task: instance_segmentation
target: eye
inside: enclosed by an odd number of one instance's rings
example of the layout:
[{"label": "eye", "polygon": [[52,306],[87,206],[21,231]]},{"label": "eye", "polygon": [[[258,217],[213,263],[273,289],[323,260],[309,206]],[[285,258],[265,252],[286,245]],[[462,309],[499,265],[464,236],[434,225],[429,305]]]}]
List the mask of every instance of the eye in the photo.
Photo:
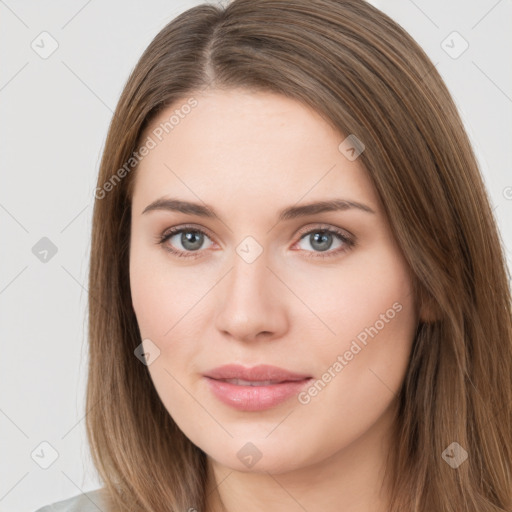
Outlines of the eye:
[{"label": "eye", "polygon": [[[306,249],[307,257],[318,258],[332,257],[349,250],[355,245],[355,241],[354,237],[339,229],[322,225],[305,232],[303,231],[300,239],[295,245],[305,240],[313,250],[311,251]],[[162,245],[165,250],[180,258],[195,258],[201,256],[203,245],[206,239],[212,240],[207,233],[203,230],[194,226],[178,226],[169,229],[157,237],[157,243]],[[338,247],[332,250],[333,240],[338,242]],[[181,245],[181,247],[176,248],[176,244]],[[177,239],[171,244],[173,238]]]},{"label": "eye", "polygon": [[[164,234],[158,237],[157,242],[163,246],[165,250],[179,257],[190,258],[194,258],[198,256],[193,252],[198,253],[203,245],[206,236],[209,240],[209,236],[201,229],[191,226],[181,226],[172,228],[164,232]],[[175,249],[175,243],[180,244],[182,248]],[[166,243],[172,241],[173,238],[176,238],[174,244]]]},{"label": "eye", "polygon": [[[298,243],[302,242],[304,240],[314,251],[305,251],[309,253],[306,257],[317,258],[323,258],[336,256],[349,250],[355,245],[355,239],[347,233],[337,228],[321,226],[303,233]],[[339,245],[335,250],[330,250],[337,239]]]}]

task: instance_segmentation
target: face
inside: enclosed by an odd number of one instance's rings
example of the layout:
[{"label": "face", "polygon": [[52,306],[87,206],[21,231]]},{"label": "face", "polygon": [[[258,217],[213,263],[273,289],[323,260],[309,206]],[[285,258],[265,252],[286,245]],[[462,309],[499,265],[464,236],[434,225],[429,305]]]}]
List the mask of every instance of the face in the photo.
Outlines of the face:
[{"label": "face", "polygon": [[[271,93],[231,90],[194,94],[193,108],[184,108],[188,98],[161,113],[144,134],[155,142],[139,164],[133,193],[130,256],[130,281],[133,305],[148,358],[148,370],[164,406],[185,435],[218,464],[242,471],[284,472],[319,463],[332,457],[384,424],[404,377],[417,322],[409,270],[393,237],[378,196],[360,158],[355,158],[343,136],[312,110],[291,99]],[[177,108],[180,113],[167,133],[162,127]],[[309,206],[324,201],[338,209]]]}]

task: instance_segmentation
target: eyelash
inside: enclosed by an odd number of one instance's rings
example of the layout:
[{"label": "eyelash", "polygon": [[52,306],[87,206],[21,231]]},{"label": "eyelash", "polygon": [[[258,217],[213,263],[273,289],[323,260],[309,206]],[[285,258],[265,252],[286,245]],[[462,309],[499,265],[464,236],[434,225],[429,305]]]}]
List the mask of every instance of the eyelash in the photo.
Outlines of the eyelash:
[{"label": "eyelash", "polygon": [[[309,254],[305,257],[312,258],[319,258],[323,259],[333,257],[348,251],[356,245],[355,239],[347,235],[339,229],[331,227],[320,226],[300,233],[299,241],[311,234],[319,232],[336,235],[346,246],[333,251],[329,250],[324,252],[305,251]],[[194,226],[188,225],[184,225],[175,227],[165,231],[164,233],[156,237],[156,243],[163,246],[164,250],[180,258],[190,258],[194,259],[200,257],[201,250],[187,252],[173,249],[169,246],[164,244],[174,235],[185,232],[192,232],[201,234],[211,239],[207,232]]]}]

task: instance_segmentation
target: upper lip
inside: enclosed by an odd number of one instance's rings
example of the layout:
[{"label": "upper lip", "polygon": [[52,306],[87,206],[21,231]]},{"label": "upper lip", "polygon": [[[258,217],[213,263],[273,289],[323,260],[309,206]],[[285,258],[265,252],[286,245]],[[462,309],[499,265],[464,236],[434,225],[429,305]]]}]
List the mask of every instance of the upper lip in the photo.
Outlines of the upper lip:
[{"label": "upper lip", "polygon": [[246,367],[236,364],[228,364],[212,369],[203,375],[217,380],[232,379],[238,379],[255,382],[262,381],[273,381],[278,382],[303,380],[312,377],[309,375],[293,372],[279,367],[264,364],[251,367]]}]

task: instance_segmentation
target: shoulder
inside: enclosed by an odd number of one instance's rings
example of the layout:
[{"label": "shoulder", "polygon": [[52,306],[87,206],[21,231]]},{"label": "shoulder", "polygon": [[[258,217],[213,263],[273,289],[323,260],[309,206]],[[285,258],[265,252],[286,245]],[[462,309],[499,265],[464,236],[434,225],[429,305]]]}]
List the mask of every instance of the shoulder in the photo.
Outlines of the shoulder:
[{"label": "shoulder", "polygon": [[103,488],[77,495],[64,500],[47,505],[35,511],[36,512],[98,512],[99,509],[103,512],[108,512],[106,496],[107,489]]}]

